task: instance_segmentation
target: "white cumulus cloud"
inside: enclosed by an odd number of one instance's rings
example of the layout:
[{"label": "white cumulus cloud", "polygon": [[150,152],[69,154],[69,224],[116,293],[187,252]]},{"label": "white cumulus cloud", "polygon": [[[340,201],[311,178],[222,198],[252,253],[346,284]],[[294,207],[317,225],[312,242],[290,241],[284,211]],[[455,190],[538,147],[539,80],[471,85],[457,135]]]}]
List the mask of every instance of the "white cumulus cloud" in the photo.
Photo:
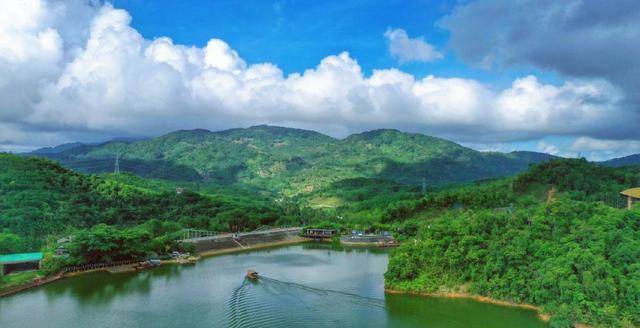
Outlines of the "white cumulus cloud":
[{"label": "white cumulus cloud", "polygon": [[622,140],[600,139],[589,137],[580,137],[575,139],[569,147],[569,150],[582,156],[595,160],[604,160],[616,157],[621,157],[640,153],[640,140]]},{"label": "white cumulus cloud", "polygon": [[537,146],[537,150],[541,152],[553,155],[558,155],[560,152],[559,148],[555,145],[541,141],[540,141]]},{"label": "white cumulus cloud", "polygon": [[435,60],[443,58],[443,56],[434,46],[430,44],[422,37],[414,38],[410,38],[405,30],[398,28],[394,29],[388,29],[384,34],[384,35],[388,42],[388,50],[391,55],[402,63],[414,61],[421,62],[431,62]]},{"label": "white cumulus cloud", "polygon": [[[325,57],[318,65],[301,72],[285,75],[277,65],[270,63],[248,63],[224,40],[213,38],[203,47],[177,45],[168,37],[146,39],[130,25],[131,17],[127,12],[109,5],[83,1],[26,0],[0,2],[0,145],[5,149],[120,136],[150,136],[178,129],[201,128],[218,129],[266,123],[311,128],[338,136],[370,128],[396,128],[441,136],[467,142],[501,142],[537,138],[549,134],[590,136],[596,138],[625,121],[619,106],[625,94],[611,84],[600,80],[572,80],[556,85],[544,84],[532,75],[519,78],[506,88],[498,89],[473,79],[430,76],[419,78],[397,69],[377,69],[367,77],[356,60],[346,52]],[[429,50],[433,59],[439,55],[434,49],[417,46],[404,59],[425,59]],[[399,30],[387,31],[389,38],[409,45],[422,44]]]}]

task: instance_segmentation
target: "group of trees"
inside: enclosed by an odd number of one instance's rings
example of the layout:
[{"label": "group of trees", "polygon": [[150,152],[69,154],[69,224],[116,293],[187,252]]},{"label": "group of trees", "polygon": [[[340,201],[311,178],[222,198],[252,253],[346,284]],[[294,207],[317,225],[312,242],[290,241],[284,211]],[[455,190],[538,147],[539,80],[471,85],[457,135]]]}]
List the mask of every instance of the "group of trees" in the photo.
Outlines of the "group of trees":
[{"label": "group of trees", "polygon": [[0,154],[0,238],[0,252],[17,252],[37,249],[43,245],[47,236],[52,235],[62,237],[81,229],[91,229],[94,225],[105,224],[118,229],[130,228],[153,219],[164,222],[170,222],[181,228],[193,228],[218,231],[241,231],[252,230],[261,225],[282,224],[292,223],[299,220],[296,212],[289,211],[262,196],[246,191],[231,189],[220,190],[214,189],[199,193],[185,189],[180,193],[175,192],[179,184],[141,179],[126,174],[98,176],[76,173],[47,160],[20,157],[6,154]]},{"label": "group of trees", "polygon": [[640,210],[626,211],[611,208],[598,203],[587,203],[561,198],[549,205],[541,204],[517,210],[513,213],[484,210],[450,211],[431,221],[419,231],[417,241],[405,243],[392,254],[385,278],[388,287],[412,291],[432,292],[458,290],[464,286],[466,292],[517,302],[524,302],[542,306],[546,312],[553,314],[552,323],[554,327],[570,327],[575,321],[608,326],[640,324]]},{"label": "group of trees", "polygon": [[[135,260],[142,259],[152,256],[161,256],[175,250],[183,250],[184,245],[177,242],[182,226],[178,223],[170,221],[160,221],[154,219],[133,227],[120,228],[103,224],[99,224],[87,229],[79,229],[70,235],[69,241],[64,244],[69,256],[60,259],[59,265],[74,265],[88,263],[108,263],[126,260]],[[52,243],[51,247],[58,247],[56,243]]]},{"label": "group of trees", "polygon": [[553,161],[534,166],[531,170],[518,176],[513,185],[514,192],[525,193],[539,186],[554,186],[560,191],[568,193],[572,199],[587,201],[603,201],[610,197],[615,196],[622,190],[640,185],[640,170],[636,167],[614,168],[597,165],[588,162],[584,159],[568,159]]},{"label": "group of trees", "polygon": [[[533,303],[552,315],[552,326],[563,327],[579,322],[610,325],[640,325],[640,210],[623,211],[605,205],[600,200],[627,188],[640,185],[640,169],[600,167],[582,160],[558,160],[538,165],[520,176],[428,190],[426,195],[418,188],[378,179],[356,178],[330,183],[303,196],[269,199],[259,193],[236,186],[186,185],[168,181],[143,179],[128,174],[95,176],[76,173],[47,160],[0,154],[0,253],[29,251],[48,245],[49,252],[57,247],[55,238],[71,236],[71,241],[66,244],[70,256],[63,260],[47,261],[44,267],[52,270],[62,265],[129,260],[164,254],[180,247],[175,241],[182,228],[193,228],[217,231],[250,231],[261,225],[300,224],[341,230],[358,229],[371,231],[392,230],[406,243],[392,252],[385,280],[387,287],[404,290],[430,292],[457,290],[518,302]],[[397,144],[387,142],[392,134],[380,133],[351,140],[363,143],[377,143],[381,151],[392,151]],[[310,208],[316,200],[337,199],[335,207],[317,209]],[[546,194],[551,189],[558,190],[554,200],[548,204]],[[177,186],[186,187],[181,193],[176,192]]]},{"label": "group of trees", "polygon": [[[390,217],[408,227],[405,231],[413,237],[392,253],[385,279],[386,287],[415,292],[432,292],[455,291],[488,296],[497,299],[534,304],[542,307],[545,312],[552,314],[551,323],[552,327],[569,327],[578,322],[607,326],[640,326],[640,209],[629,211],[617,209],[598,201],[602,195],[637,185],[639,176],[632,168],[616,169],[600,167],[582,160],[560,160],[540,165],[514,179],[506,179],[442,191],[417,202],[399,215]],[[558,191],[551,203],[547,202],[546,191],[555,187]],[[504,204],[515,204],[505,211]],[[465,206],[456,207],[455,202]]]},{"label": "group of trees", "polygon": [[13,252],[20,251],[25,251],[25,244],[24,240],[17,235],[13,233],[10,230],[6,229],[0,233],[0,254]]}]

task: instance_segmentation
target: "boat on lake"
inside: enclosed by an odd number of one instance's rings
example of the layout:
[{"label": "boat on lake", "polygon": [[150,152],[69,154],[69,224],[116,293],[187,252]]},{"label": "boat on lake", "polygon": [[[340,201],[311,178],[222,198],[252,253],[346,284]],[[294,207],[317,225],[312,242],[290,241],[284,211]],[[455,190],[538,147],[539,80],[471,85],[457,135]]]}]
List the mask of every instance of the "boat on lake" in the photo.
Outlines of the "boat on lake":
[{"label": "boat on lake", "polygon": [[246,277],[251,280],[257,280],[259,277],[259,275],[257,271],[249,269],[247,272]]}]

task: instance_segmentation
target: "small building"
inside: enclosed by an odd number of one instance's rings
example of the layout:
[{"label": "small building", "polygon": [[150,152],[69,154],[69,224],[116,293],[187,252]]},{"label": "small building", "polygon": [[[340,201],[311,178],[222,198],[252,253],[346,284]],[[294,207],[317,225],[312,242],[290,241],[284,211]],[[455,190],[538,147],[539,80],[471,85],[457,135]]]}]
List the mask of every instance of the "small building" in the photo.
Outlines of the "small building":
[{"label": "small building", "polygon": [[40,268],[41,261],[44,255],[40,252],[35,252],[33,253],[20,253],[0,255],[0,275],[3,275],[19,271],[35,270]]},{"label": "small building", "polygon": [[73,239],[73,237],[69,236],[71,237],[65,237],[57,240],[57,245],[56,252],[55,252],[57,256],[68,256],[69,254],[69,250],[68,252],[67,246]]},{"label": "small building", "polygon": [[620,192],[620,194],[627,197],[627,208],[631,210],[635,203],[640,202],[640,188],[631,188]]},{"label": "small building", "polygon": [[65,245],[59,245],[56,249],[55,254],[58,256],[65,256],[63,257],[69,256],[69,251],[66,247]]}]

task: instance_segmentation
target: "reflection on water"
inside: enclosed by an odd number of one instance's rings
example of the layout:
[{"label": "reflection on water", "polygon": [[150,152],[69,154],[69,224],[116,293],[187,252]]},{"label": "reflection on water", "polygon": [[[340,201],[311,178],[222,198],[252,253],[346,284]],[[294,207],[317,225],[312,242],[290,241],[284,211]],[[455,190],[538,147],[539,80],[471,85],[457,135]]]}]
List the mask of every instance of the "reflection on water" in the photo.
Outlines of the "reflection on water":
[{"label": "reflection on water", "polygon": [[339,243],[330,243],[324,242],[318,241],[320,242],[309,242],[302,245],[303,249],[316,250],[338,251],[350,253],[354,252],[355,253],[387,254],[389,252],[389,248],[377,247],[347,246],[345,246]]},{"label": "reflection on water", "polygon": [[105,305],[111,302],[114,298],[125,296],[128,294],[135,293],[139,295],[149,295],[152,287],[152,281],[159,279],[169,282],[178,279],[183,269],[176,265],[171,265],[161,270],[150,270],[137,273],[120,273],[115,276],[106,272],[97,272],[66,279],[74,281],[64,284],[61,283],[48,285],[43,291],[46,295],[49,302],[55,302],[62,297],[71,297],[83,303],[99,305]]},{"label": "reflection on water", "polygon": [[[0,327],[289,327],[544,327],[532,311],[497,306],[466,300],[437,299],[396,295],[383,295],[383,276],[387,263],[387,249],[337,248],[333,244],[309,243],[299,245],[226,255],[206,259],[193,266],[165,266],[140,273],[94,273],[60,281],[10,297],[0,299]],[[266,276],[254,283],[245,281],[244,276],[248,268],[255,269]]]},{"label": "reflection on water", "polygon": [[109,304],[114,298],[125,296],[130,293],[134,292],[143,295],[149,295],[151,288],[151,275],[146,272],[138,275],[123,273],[121,279],[109,279],[110,274],[105,272],[91,273],[93,274],[82,275],[71,279],[78,280],[71,284],[52,284],[50,288],[44,288],[44,292],[47,296],[49,302],[55,302],[62,297],[71,297],[79,301],[103,306]]},{"label": "reflection on water", "polygon": [[492,327],[496,328],[535,327],[545,327],[546,325],[537,319],[537,314],[531,310],[511,307],[497,306],[493,304],[481,303],[467,299],[458,299],[399,295],[385,295],[386,307],[390,320],[389,325],[393,327],[420,327],[441,328],[454,327],[479,328]]}]

